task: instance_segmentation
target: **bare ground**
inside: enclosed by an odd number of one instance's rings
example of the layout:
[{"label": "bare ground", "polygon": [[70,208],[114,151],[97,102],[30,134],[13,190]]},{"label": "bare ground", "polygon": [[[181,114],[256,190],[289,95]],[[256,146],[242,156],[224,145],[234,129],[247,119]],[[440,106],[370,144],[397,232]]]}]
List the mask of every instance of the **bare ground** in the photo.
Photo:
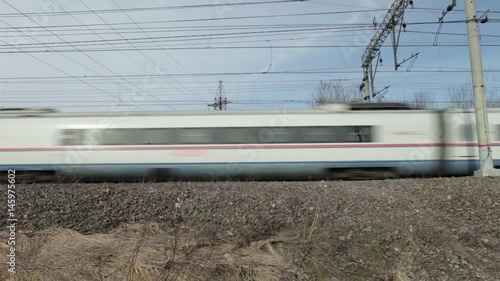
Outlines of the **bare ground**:
[{"label": "bare ground", "polygon": [[[16,216],[19,220],[16,232],[16,274],[7,273],[8,236],[6,207],[0,215],[2,226],[0,256],[0,280],[387,280],[500,280],[500,181],[496,179],[461,178],[348,182],[215,182],[120,184],[50,184],[18,185],[16,192]],[[8,195],[5,191],[3,198],[5,207]]]}]

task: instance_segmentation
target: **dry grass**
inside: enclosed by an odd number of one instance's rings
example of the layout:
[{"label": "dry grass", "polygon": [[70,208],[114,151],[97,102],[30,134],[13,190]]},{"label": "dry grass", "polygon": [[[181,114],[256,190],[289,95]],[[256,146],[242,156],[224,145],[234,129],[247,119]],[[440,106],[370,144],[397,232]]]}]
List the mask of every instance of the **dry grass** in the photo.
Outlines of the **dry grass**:
[{"label": "dry grass", "polygon": [[[0,235],[0,280],[72,280],[242,280],[312,280],[316,281],[357,280],[404,281],[443,280],[500,280],[498,227],[492,222],[498,221],[498,182],[493,179],[435,179],[429,180],[344,183],[305,183],[211,184],[111,185],[78,185],[73,188],[52,185],[28,186],[22,189],[23,199],[18,208],[23,211],[24,222],[17,231],[17,274],[8,276],[6,261],[8,248],[5,227]],[[57,228],[47,229],[50,225],[67,226],[80,232]],[[182,207],[161,204],[182,200]],[[135,225],[118,225],[124,222],[140,222]],[[108,234],[81,235],[90,232],[103,232]],[[150,224],[154,221],[174,226]],[[92,197],[87,194],[96,194],[102,198]],[[28,233],[20,230],[36,231]]]},{"label": "dry grass", "polygon": [[[420,281],[425,279],[415,277],[415,272],[419,271],[417,245],[407,245],[395,259],[387,258],[378,244],[370,244],[355,235],[336,245],[332,244],[331,235],[332,230],[317,228],[318,212],[316,212],[308,227],[279,232],[271,238],[259,239],[242,244],[241,237],[233,236],[218,237],[212,233],[192,233],[187,229],[174,228],[164,229],[159,224],[135,225],[124,225],[108,234],[83,235],[71,230],[56,228],[33,233],[17,233],[17,261],[16,274],[8,276],[6,268],[7,245],[3,243],[0,249],[0,280],[46,281],[65,280],[100,281],[104,280],[171,281],[225,280],[238,281],[292,281],[313,280],[324,281],[353,280],[372,280],[374,276],[386,281]],[[343,242],[352,247],[347,251],[338,249]]]},{"label": "dry grass", "polygon": [[408,273],[417,271],[417,265],[415,264],[416,254],[413,244],[409,249],[409,250],[402,253],[400,257],[399,262],[394,266],[395,268],[390,279],[397,281],[424,281],[419,279],[411,279],[408,277]]},{"label": "dry grass", "polygon": [[[284,250],[283,243],[292,243],[297,237],[278,236],[271,239],[254,242],[241,249],[231,242],[209,241],[203,237],[174,229],[164,230],[154,223],[149,225],[126,225],[109,234],[96,234],[85,236],[74,231],[63,229],[48,229],[37,233],[27,234],[19,233],[17,239],[17,271],[12,280],[154,280],[177,280],[182,281],[213,280],[306,280],[305,275]],[[5,264],[8,245],[3,244],[0,253],[0,261],[2,265],[0,280],[7,280]]]}]

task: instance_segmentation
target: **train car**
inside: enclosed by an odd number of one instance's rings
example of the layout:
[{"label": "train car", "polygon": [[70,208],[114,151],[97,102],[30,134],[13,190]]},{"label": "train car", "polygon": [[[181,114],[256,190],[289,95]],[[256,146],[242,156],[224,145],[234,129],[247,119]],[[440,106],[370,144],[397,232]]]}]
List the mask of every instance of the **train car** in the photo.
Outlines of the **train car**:
[{"label": "train car", "polygon": [[[60,113],[47,110],[25,109],[0,111],[0,170],[13,169],[35,179],[58,177],[76,180],[127,180],[220,179],[254,179],[387,178],[405,176],[463,175],[473,172],[478,161],[473,141],[466,141],[456,127],[470,125],[470,112],[452,111],[415,110],[400,104],[333,104],[313,109],[282,111],[205,111],[86,113]],[[500,124],[498,111],[492,113],[494,124]]]},{"label": "train car", "polygon": [[[445,122],[444,131],[446,145],[446,149],[442,157],[446,160],[448,173],[455,176],[463,176],[472,175],[474,171],[480,168],[476,122],[475,112],[471,109],[449,109],[442,112]],[[488,110],[488,115],[494,167],[500,170],[500,108],[492,108]]]}]

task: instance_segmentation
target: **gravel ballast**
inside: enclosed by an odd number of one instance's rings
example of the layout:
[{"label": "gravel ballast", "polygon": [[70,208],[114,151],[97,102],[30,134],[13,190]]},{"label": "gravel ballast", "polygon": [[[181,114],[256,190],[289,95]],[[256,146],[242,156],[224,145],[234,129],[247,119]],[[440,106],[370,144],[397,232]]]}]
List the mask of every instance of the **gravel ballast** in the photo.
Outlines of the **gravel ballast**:
[{"label": "gravel ballast", "polygon": [[[411,253],[411,258],[406,260],[406,276],[411,280],[500,280],[500,180],[492,178],[444,178],[440,179],[413,179],[378,181],[325,182],[186,182],[133,184],[129,183],[69,184],[19,184],[16,189],[16,211],[19,231],[38,231],[53,227],[69,229],[85,234],[109,232],[125,223],[179,225],[190,231],[211,231],[222,236],[247,235],[249,240],[258,240],[287,229],[299,231],[313,228],[322,237],[315,247],[323,249],[321,259],[335,267],[329,272],[340,280],[391,280],[386,270],[402,259],[403,253]],[[2,228],[6,227],[7,211],[1,213]],[[3,200],[7,202],[6,191]]]}]

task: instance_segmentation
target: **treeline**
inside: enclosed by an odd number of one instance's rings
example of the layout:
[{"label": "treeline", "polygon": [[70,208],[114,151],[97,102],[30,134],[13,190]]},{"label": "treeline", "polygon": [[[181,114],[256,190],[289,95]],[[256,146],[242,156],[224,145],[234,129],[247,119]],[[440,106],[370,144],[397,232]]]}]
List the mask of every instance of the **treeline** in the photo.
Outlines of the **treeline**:
[{"label": "treeline", "polygon": [[[380,94],[372,98],[372,102],[395,102],[408,104],[414,107],[423,109],[442,108],[474,108],[474,97],[472,85],[467,84],[462,86],[448,89],[446,96],[436,96],[429,92],[423,90],[417,91],[410,97],[398,98],[389,98]],[[340,103],[363,102],[365,92],[358,87],[346,85],[338,81],[321,81],[313,92],[310,103],[314,106],[330,103]],[[500,93],[499,89],[487,90],[487,107],[500,107]]]}]

